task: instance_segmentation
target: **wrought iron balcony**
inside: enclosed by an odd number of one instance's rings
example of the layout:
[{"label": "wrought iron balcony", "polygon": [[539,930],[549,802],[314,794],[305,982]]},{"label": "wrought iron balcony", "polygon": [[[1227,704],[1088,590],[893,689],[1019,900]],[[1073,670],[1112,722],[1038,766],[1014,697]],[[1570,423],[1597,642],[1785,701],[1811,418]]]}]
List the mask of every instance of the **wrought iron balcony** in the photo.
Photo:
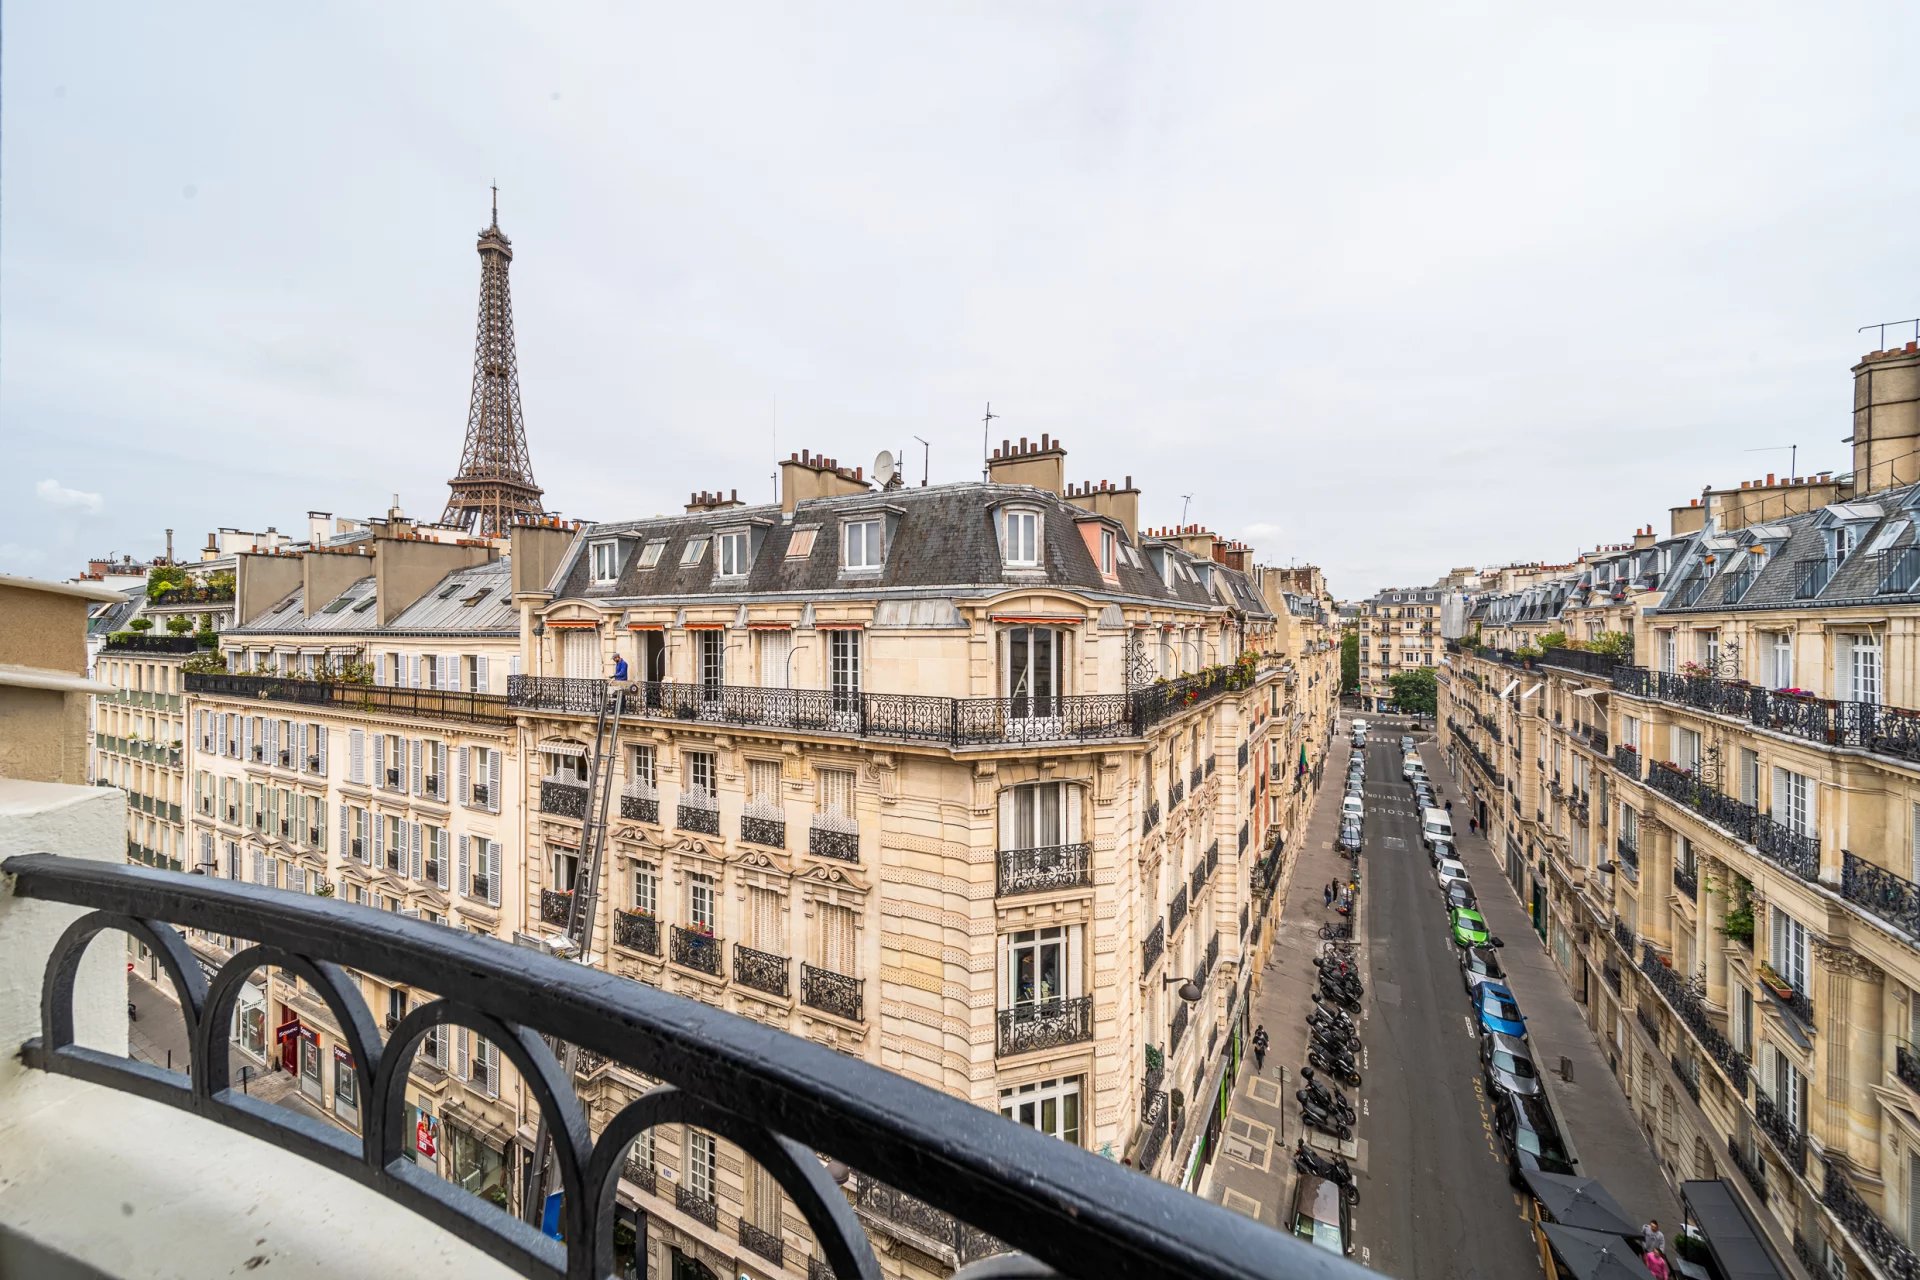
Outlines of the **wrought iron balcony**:
[{"label": "wrought iron balcony", "polygon": [[1753,842],[1759,852],[1770,861],[1809,882],[1817,881],[1819,877],[1819,839],[1817,835],[1800,833],[1764,814],[1756,814],[1754,822]]},{"label": "wrought iron balcony", "polygon": [[207,696],[337,707],[374,714],[384,719],[397,716],[508,725],[515,721],[507,696],[252,675],[183,673],[183,686],[187,692]]},{"label": "wrought iron balcony", "polygon": [[1636,839],[1623,834],[1616,839],[1616,854],[1620,862],[1632,872],[1637,879],[1639,868],[1639,858]]},{"label": "wrought iron balcony", "polygon": [[1190,1007],[1182,1001],[1176,1010],[1170,1025],[1168,1053],[1177,1052],[1190,1018]]},{"label": "wrought iron balcony", "polygon": [[708,932],[697,931],[673,925],[670,934],[670,959],[675,963],[714,976],[721,976],[721,940]]},{"label": "wrought iron balcony", "polygon": [[1613,748],[1612,757],[1614,767],[1619,773],[1636,782],[1641,779],[1641,760],[1639,752],[1632,747],[1622,744]]},{"label": "wrought iron balcony", "polygon": [[999,850],[997,854],[997,895],[1008,896],[1091,885],[1091,845],[1085,842],[1039,848]]},{"label": "wrought iron balcony", "polygon": [[1912,1047],[1903,1042],[1895,1046],[1895,1074],[1905,1084],[1916,1093],[1920,1093],[1920,1055],[1917,1055]]},{"label": "wrought iron balcony", "polygon": [[1840,891],[1842,897],[1915,939],[1920,939],[1920,886],[1844,849]]},{"label": "wrought iron balcony", "polygon": [[1697,876],[1695,872],[1676,863],[1673,868],[1672,878],[1674,886],[1689,899],[1697,902],[1698,892]]},{"label": "wrought iron balcony", "polygon": [[677,807],[676,824],[679,829],[714,836],[719,836],[719,810],[711,801],[700,801],[690,802],[683,798]]},{"label": "wrought iron balcony", "polygon": [[1189,907],[1187,886],[1183,885],[1170,903],[1167,915],[1168,934],[1176,934],[1186,917]]},{"label": "wrought iron balcony", "polygon": [[1602,974],[1605,981],[1616,997],[1622,996],[1623,975],[1619,964],[1609,956],[1602,961]]},{"label": "wrought iron balcony", "polygon": [[570,920],[574,899],[572,893],[547,889],[542,889],[540,895],[540,917],[543,923],[563,928],[567,926]]},{"label": "wrought iron balcony", "polygon": [[1754,842],[1757,823],[1761,816],[1754,807],[1711,788],[1688,773],[1662,762],[1653,762],[1648,769],[1645,783],[1652,789],[1748,843]]},{"label": "wrought iron balcony", "polygon": [[1697,1063],[1690,1057],[1676,1053],[1669,1056],[1669,1061],[1684,1090],[1697,1105],[1701,1101],[1701,1088]]},{"label": "wrought iron balcony", "polygon": [[1190,898],[1193,902],[1197,902],[1207,882],[1207,867],[1203,858],[1195,866],[1190,873],[1189,882]]},{"label": "wrought iron balcony", "polygon": [[1196,764],[1191,770],[1190,781],[1190,789],[1197,792],[1202,784],[1206,772],[1201,765]]},{"label": "wrought iron balcony", "polygon": [[1185,794],[1185,788],[1182,782],[1177,779],[1170,783],[1168,805],[1169,810],[1179,806],[1183,801]]},{"label": "wrought iron balcony", "polygon": [[1636,1018],[1655,1046],[1659,1046],[1661,1038],[1658,1017],[1647,1004],[1641,1004],[1635,1010]]},{"label": "wrought iron balcony", "polygon": [[618,945],[655,956],[660,956],[659,922],[655,916],[645,913],[616,910],[614,914],[614,942]]},{"label": "wrought iron balcony", "polygon": [[1660,992],[1681,1022],[1693,1035],[1709,1058],[1719,1066],[1739,1093],[1745,1093],[1749,1070],[1748,1060],[1714,1024],[1702,1000],[1689,988],[1685,979],[1662,961],[1651,945],[1643,944],[1640,966],[1643,973]]},{"label": "wrought iron balcony", "polygon": [[1157,800],[1151,802],[1147,805],[1143,815],[1142,832],[1143,836],[1149,833],[1158,825],[1160,818],[1160,806]]},{"label": "wrought iron balcony", "polygon": [[716,1227],[718,1215],[716,1203],[710,1194],[697,1193],[684,1182],[676,1184],[675,1199],[678,1210],[711,1229]]},{"label": "wrought iron balcony", "polygon": [[620,815],[623,820],[654,824],[659,824],[659,802],[657,792],[652,786],[642,783],[629,783],[620,794]]},{"label": "wrought iron balcony", "polygon": [[742,814],[740,839],[744,842],[774,848],[784,849],[786,845],[786,824],[783,819],[747,814]]},{"label": "wrought iron balcony", "polygon": [[1093,1010],[1091,996],[1060,997],[1017,1003],[1013,1007],[998,1011],[998,1056],[1005,1057],[1087,1041],[1093,1036]]},{"label": "wrought iron balcony", "polygon": [[1900,1280],[1911,1280],[1920,1275],[1920,1258],[1861,1198],[1839,1163],[1829,1157],[1823,1161],[1822,1203],[1831,1211],[1842,1226],[1879,1265],[1883,1272]]},{"label": "wrought iron balcony", "polygon": [[765,1230],[755,1225],[743,1217],[738,1221],[738,1240],[743,1247],[778,1266],[782,1266],[784,1261],[784,1249],[782,1239],[778,1233]]},{"label": "wrought iron balcony", "polygon": [[850,1021],[860,1021],[863,1017],[863,980],[802,963],[801,968],[801,1003]]},{"label": "wrought iron balcony", "polygon": [[1614,673],[1614,690],[1636,697],[1658,700],[1746,721],[1755,726],[1820,744],[1853,747],[1907,761],[1920,760],[1920,712],[1868,702],[1839,701],[1802,694],[1773,691],[1749,684],[1628,667]]},{"label": "wrought iron balcony", "polygon": [[1154,1090],[1146,1097],[1142,1122],[1142,1135],[1135,1158],[1135,1166],[1143,1173],[1151,1175],[1166,1144],[1169,1132],[1171,1110],[1167,1093],[1163,1090]]},{"label": "wrought iron balcony", "polygon": [[1796,599],[1807,599],[1817,596],[1825,588],[1837,567],[1837,562],[1828,557],[1805,557],[1794,562],[1801,574],[1794,593]]},{"label": "wrought iron balcony", "polygon": [[[856,863],[859,858],[859,838],[857,829],[844,829],[838,824],[830,826],[821,825],[820,816],[816,814],[815,823],[809,827],[809,852],[815,856]],[[845,824],[851,828],[851,819]]]},{"label": "wrought iron balcony", "polygon": [[[912,1198],[983,1239],[1026,1251],[1067,1277],[1162,1274],[1211,1280],[1334,1280],[1366,1273],[1248,1219],[889,1071],[654,987],[484,936],[343,902],[212,877],[180,875],[52,855],[26,855],[2,863],[7,895],[94,911],[40,955],[16,954],[45,931],[10,929],[9,972],[46,962],[42,1032],[17,1052],[26,1067],[129,1092],[272,1144],[372,1190],[535,1278],[610,1271],[616,1190],[632,1139],[653,1125],[691,1123],[720,1133],[777,1176],[837,1276],[879,1274],[859,1218],[871,1207],[897,1220],[909,1210],[878,1208],[887,1195]],[[414,1136],[403,1109],[410,1060],[437,1027],[464,1026],[498,1046],[562,1135],[552,1151],[564,1187],[560,1241],[541,1234],[401,1157]],[[362,1097],[363,1135],[319,1129],[238,1090],[226,1044],[241,986],[256,968],[288,959],[308,969],[339,1024]],[[80,964],[85,947],[104,929],[144,936],[178,991],[193,1059],[190,1073],[171,1073],[74,1044],[74,985],[99,984]],[[675,1087],[644,1094],[590,1134],[581,1104],[541,1035],[553,1036]],[[346,965],[436,994],[384,1037]],[[258,941],[208,980],[171,921]],[[858,1216],[811,1151],[825,1152],[850,1165]],[[682,1180],[674,1193],[682,1212],[706,1218],[706,1208]]]},{"label": "wrought iron balcony", "polygon": [[1154,966],[1164,952],[1166,927],[1164,918],[1155,920],[1154,925],[1142,944],[1142,973],[1151,974]]},{"label": "wrought iron balcony", "polygon": [[1759,1200],[1764,1204],[1768,1199],[1768,1190],[1762,1162],[1748,1152],[1732,1134],[1727,1137],[1727,1146],[1731,1162],[1740,1173]]},{"label": "wrought iron balcony", "polygon": [[544,778],[540,784],[540,809],[542,813],[584,821],[587,809],[588,790],[585,783],[555,778]]},{"label": "wrought iron balcony", "polygon": [[789,959],[784,956],[762,951],[736,943],[734,947],[734,980],[742,985],[783,998],[789,995]]},{"label": "wrought iron balcony", "polygon": [[1807,1164],[1807,1138],[1805,1133],[1793,1126],[1784,1112],[1765,1091],[1755,1088],[1755,1118],[1758,1126],[1770,1139],[1788,1167],[1798,1174],[1805,1176]]}]

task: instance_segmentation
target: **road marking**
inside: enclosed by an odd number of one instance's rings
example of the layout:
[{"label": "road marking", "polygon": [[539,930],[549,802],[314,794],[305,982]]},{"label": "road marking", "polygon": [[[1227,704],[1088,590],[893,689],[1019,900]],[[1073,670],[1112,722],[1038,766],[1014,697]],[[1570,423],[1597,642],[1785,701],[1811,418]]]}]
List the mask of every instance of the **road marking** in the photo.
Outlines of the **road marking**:
[{"label": "road marking", "polygon": [[1364,1265],[1370,1265],[1370,1248],[1366,1246],[1362,1246],[1360,1250],[1360,1255]]}]

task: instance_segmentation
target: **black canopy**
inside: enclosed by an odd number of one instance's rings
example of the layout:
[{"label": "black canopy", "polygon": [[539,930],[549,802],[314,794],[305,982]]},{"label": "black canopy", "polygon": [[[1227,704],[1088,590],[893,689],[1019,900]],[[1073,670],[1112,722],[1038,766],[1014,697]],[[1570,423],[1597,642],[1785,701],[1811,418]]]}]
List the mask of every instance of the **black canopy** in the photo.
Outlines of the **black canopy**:
[{"label": "black canopy", "polygon": [[1704,1236],[1720,1272],[1728,1280],[1783,1280],[1787,1273],[1781,1268],[1758,1226],[1724,1179],[1683,1182],[1681,1189],[1682,1200],[1690,1219]]},{"label": "black canopy", "polygon": [[1619,1234],[1545,1223],[1542,1229],[1560,1262],[1576,1280],[1652,1280],[1651,1274],[1641,1261],[1633,1243]]},{"label": "black canopy", "polygon": [[1553,1222],[1567,1226],[1631,1236],[1639,1235],[1639,1228],[1597,1179],[1529,1170],[1524,1174],[1527,1185]]}]

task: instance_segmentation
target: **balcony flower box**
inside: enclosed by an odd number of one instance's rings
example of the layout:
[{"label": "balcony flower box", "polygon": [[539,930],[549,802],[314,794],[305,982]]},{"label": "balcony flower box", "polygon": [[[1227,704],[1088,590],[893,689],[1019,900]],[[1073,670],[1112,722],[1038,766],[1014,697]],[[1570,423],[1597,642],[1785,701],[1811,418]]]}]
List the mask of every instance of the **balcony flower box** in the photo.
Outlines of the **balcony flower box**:
[{"label": "balcony flower box", "polygon": [[1757,976],[1763,985],[1782,1001],[1790,1001],[1796,994],[1795,988],[1784,980],[1767,962],[1761,962],[1757,967]]},{"label": "balcony flower box", "polygon": [[1788,687],[1773,691],[1775,696],[1792,698],[1810,701],[1818,696],[1812,691],[1796,687]]}]

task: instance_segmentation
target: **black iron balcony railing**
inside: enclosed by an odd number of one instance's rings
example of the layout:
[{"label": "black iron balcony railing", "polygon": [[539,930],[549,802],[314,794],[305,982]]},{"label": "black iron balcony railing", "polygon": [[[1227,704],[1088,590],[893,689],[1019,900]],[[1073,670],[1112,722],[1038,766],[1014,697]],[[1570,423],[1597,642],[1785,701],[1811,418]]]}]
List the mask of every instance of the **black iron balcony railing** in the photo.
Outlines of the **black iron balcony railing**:
[{"label": "black iron balcony railing", "polygon": [[734,947],[734,981],[749,987],[784,999],[789,995],[789,961],[787,957],[752,948],[736,943]]},{"label": "black iron balcony railing", "polygon": [[630,784],[620,794],[620,815],[623,820],[654,824],[659,824],[659,803],[657,794],[651,786]]},{"label": "black iron balcony railing", "polygon": [[1911,1280],[1920,1275],[1920,1258],[1861,1198],[1839,1163],[1830,1157],[1823,1161],[1822,1201],[1844,1228],[1879,1265],[1883,1272],[1900,1280]]},{"label": "black iron balcony railing", "polygon": [[1630,838],[1624,834],[1616,838],[1616,853],[1619,861],[1637,877],[1639,868],[1639,858],[1637,846],[1637,838]]},{"label": "black iron balcony railing", "polygon": [[1796,599],[1807,599],[1817,596],[1828,584],[1838,563],[1827,557],[1805,557],[1794,562],[1801,573],[1794,593]]},{"label": "black iron balcony railing", "polygon": [[1637,1019],[1657,1049],[1660,1043],[1660,1026],[1657,1014],[1647,1004],[1640,1004],[1635,1011]]},{"label": "black iron balcony railing", "polygon": [[697,1192],[683,1182],[676,1185],[675,1192],[676,1209],[711,1229],[716,1227],[718,1215],[717,1205],[711,1194]]},{"label": "black iron balcony railing", "polygon": [[743,1217],[738,1222],[738,1240],[743,1247],[778,1266],[783,1266],[784,1254],[783,1242],[779,1234],[760,1228]]},{"label": "black iron balcony railing", "polygon": [[1883,594],[1906,593],[1913,591],[1916,582],[1920,582],[1920,546],[1911,546],[1876,553],[1879,581],[1877,592]]},{"label": "black iron balcony railing", "polygon": [[1775,691],[1744,683],[1625,667],[1614,673],[1614,687],[1618,692],[1744,720],[1754,726],[1821,744],[1851,747],[1908,761],[1920,760],[1920,711],[1868,702],[1832,700],[1804,694]]},{"label": "black iron balcony railing", "polygon": [[1189,906],[1187,886],[1183,885],[1170,903],[1167,915],[1167,927],[1169,935],[1177,933],[1187,914]]},{"label": "black iron balcony railing", "polygon": [[839,825],[823,826],[817,823],[809,827],[809,853],[815,856],[856,863],[859,859],[859,838],[857,830],[842,830]]},{"label": "black iron balcony railing", "polygon": [[384,717],[401,716],[512,725],[515,716],[506,696],[342,682],[248,675],[184,673],[183,678],[185,691],[201,695],[348,708]]},{"label": "black iron balcony railing", "polygon": [[1757,850],[1770,861],[1809,882],[1818,881],[1820,840],[1817,835],[1800,833],[1764,814],[1755,814],[1753,842]]},{"label": "black iron balcony railing", "polygon": [[1676,862],[1673,868],[1672,877],[1674,886],[1689,899],[1697,902],[1698,894],[1697,873],[1691,868],[1685,867]]},{"label": "black iron balcony railing", "polygon": [[1749,1061],[1713,1023],[1703,1001],[1689,988],[1685,979],[1666,964],[1650,945],[1643,943],[1640,968],[1665,999],[1681,1022],[1690,1031],[1706,1053],[1723,1071],[1739,1093],[1744,1094],[1749,1072]]},{"label": "black iron balcony railing", "polygon": [[1602,961],[1602,972],[1604,980],[1617,998],[1622,995],[1623,974],[1619,964],[1610,956]]},{"label": "black iron balcony railing", "polygon": [[1181,804],[1185,795],[1184,783],[1176,779],[1170,783],[1168,805],[1169,812]]},{"label": "black iron balcony railing", "polygon": [[800,999],[803,1004],[850,1021],[860,1021],[863,1016],[863,980],[840,974],[834,971],[802,963]]},{"label": "black iron balcony railing", "polygon": [[[956,1267],[1006,1252],[1008,1246],[940,1209],[869,1177],[854,1180],[854,1201],[861,1213],[884,1220],[888,1232],[901,1232],[912,1246]],[[832,1280],[830,1269],[821,1267],[821,1280]],[[809,1280],[816,1280],[811,1262]]]},{"label": "black iron balcony railing", "polygon": [[1755,1087],[1755,1118],[1758,1126],[1772,1142],[1784,1161],[1796,1174],[1805,1175],[1807,1163],[1807,1138],[1805,1132],[1794,1127],[1783,1109],[1779,1107],[1765,1091]]},{"label": "black iron balcony railing", "polygon": [[569,892],[542,889],[540,893],[540,917],[543,923],[563,928],[569,924],[573,903],[573,894]]},{"label": "black iron balcony railing", "polygon": [[1192,767],[1190,778],[1190,789],[1197,792],[1201,786],[1206,772],[1201,765],[1197,764]]},{"label": "black iron balcony railing", "polygon": [[1170,1109],[1167,1093],[1163,1090],[1153,1090],[1148,1094],[1143,1107],[1142,1136],[1136,1155],[1135,1167],[1150,1175],[1155,1167],[1169,1135]]},{"label": "black iron balcony railing", "polygon": [[1749,1153],[1734,1135],[1728,1135],[1727,1144],[1730,1160],[1763,1205],[1768,1201],[1768,1190],[1762,1162],[1756,1156]]},{"label": "black iron balcony railing", "polygon": [[1037,848],[999,850],[997,854],[997,896],[1009,896],[1091,885],[1091,847],[1088,842]]},{"label": "black iron balcony railing", "polygon": [[1161,810],[1158,801],[1152,801],[1147,805],[1143,815],[1142,830],[1143,836],[1151,832],[1159,823]]},{"label": "black iron balcony railing", "polygon": [[[46,963],[42,1032],[18,1051],[26,1066],[128,1091],[249,1133],[360,1182],[535,1278],[611,1273],[617,1185],[635,1136],[660,1124],[691,1124],[720,1133],[778,1179],[839,1277],[880,1274],[855,1210],[810,1151],[826,1152],[853,1168],[861,1202],[880,1186],[917,1198],[1075,1278],[1158,1273],[1211,1280],[1356,1280],[1366,1272],[1244,1217],[907,1078],[661,989],[495,939],[349,903],[227,880],[35,854],[0,863],[14,895],[92,910],[63,936]],[[555,1240],[405,1158],[408,1065],[424,1040],[447,1024],[467,1028],[498,1046],[564,1139],[554,1144],[563,1240]],[[361,1094],[362,1135],[316,1127],[236,1088],[227,1043],[240,988],[259,966],[294,964],[337,1018]],[[71,992],[86,946],[103,930],[123,930],[145,940],[176,987],[193,1062],[185,1075],[76,1045]],[[581,1103],[540,1034],[553,1036],[675,1087],[641,1095],[590,1137]],[[346,965],[441,997],[415,1008],[384,1038]],[[207,979],[173,922],[260,941]]]},{"label": "black iron balcony railing", "polygon": [[786,823],[781,819],[746,814],[741,817],[741,841],[772,848],[786,848]]},{"label": "black iron balcony railing", "polygon": [[677,806],[676,824],[679,829],[715,836],[719,835],[719,812],[717,806],[710,802],[689,802],[683,799]]},{"label": "black iron balcony railing", "polygon": [[1847,850],[1842,850],[1843,861],[1840,891],[1842,897],[1912,937],[1920,940],[1920,886]]},{"label": "black iron balcony railing", "polygon": [[1895,1059],[1894,1068],[1896,1076],[1911,1089],[1920,1094],[1920,1058],[1911,1046],[1905,1043],[1898,1043],[1895,1048]]},{"label": "black iron balcony railing", "polygon": [[1150,975],[1156,962],[1164,952],[1166,927],[1164,919],[1156,919],[1153,927],[1142,943],[1142,972]]},{"label": "black iron balcony railing", "polygon": [[1623,744],[1615,747],[1612,753],[1613,766],[1617,771],[1636,782],[1641,779],[1641,761],[1639,752],[1631,747]]},{"label": "black iron balcony railing", "polygon": [[1690,1055],[1675,1053],[1669,1056],[1670,1063],[1684,1090],[1697,1105],[1701,1101],[1701,1090],[1697,1061]]},{"label": "black iron balcony railing", "polygon": [[1092,997],[1082,996],[1069,998],[1053,998],[1017,1003],[1013,1007],[1000,1010],[998,1020],[998,1056],[1005,1057],[1087,1041],[1093,1036]]},{"label": "black iron balcony railing", "polygon": [[1648,787],[1749,843],[1754,841],[1759,814],[1754,807],[1707,786],[1693,775],[1663,762],[1653,762],[1648,768],[1645,780]]},{"label": "black iron balcony railing", "polygon": [[614,940],[616,944],[654,956],[660,955],[659,922],[652,914],[616,910],[614,917]]},{"label": "black iron balcony railing", "polygon": [[[1238,666],[1220,666],[1123,694],[967,698],[653,682],[632,685],[622,708],[628,717],[724,724],[779,730],[939,743],[954,746],[1114,739],[1139,736],[1154,723],[1278,672],[1259,668],[1251,676]],[[596,716],[615,686],[603,680],[513,675],[505,700],[515,709]]]},{"label": "black iron balcony railing", "polygon": [[540,809],[542,813],[584,821],[587,808],[588,789],[585,783],[547,777],[540,782]]},{"label": "black iron balcony railing", "polygon": [[1172,1018],[1170,1027],[1168,1053],[1177,1052],[1190,1018],[1190,1010],[1188,1005],[1181,1003]]},{"label": "black iron balcony railing", "polygon": [[1202,859],[1195,866],[1189,876],[1190,901],[1197,902],[1207,882],[1206,862]]},{"label": "black iron balcony railing", "polygon": [[691,930],[681,926],[671,926],[669,953],[672,962],[714,976],[721,976],[721,941],[709,932]]}]

